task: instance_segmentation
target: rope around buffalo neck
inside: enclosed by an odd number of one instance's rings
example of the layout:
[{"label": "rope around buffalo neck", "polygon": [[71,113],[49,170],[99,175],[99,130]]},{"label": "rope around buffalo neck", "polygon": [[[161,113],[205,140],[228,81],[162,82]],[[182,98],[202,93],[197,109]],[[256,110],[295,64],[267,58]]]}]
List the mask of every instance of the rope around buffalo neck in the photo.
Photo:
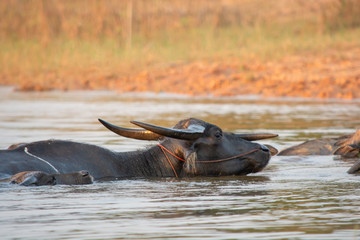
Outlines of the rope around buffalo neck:
[{"label": "rope around buffalo neck", "polygon": [[35,158],[45,163],[51,167],[52,169],[56,171],[56,173],[60,173],[52,164],[45,160],[37,156],[32,154],[29,152],[27,147],[25,147],[24,150],[24,152],[30,156]]},{"label": "rope around buffalo neck", "polygon": [[[215,163],[227,161],[231,160],[248,155],[255,152],[259,150],[260,149],[254,149],[252,150],[251,150],[242,154],[237,155],[227,158],[219,159],[215,160],[203,161],[199,161],[196,163]],[[186,160],[181,158],[177,156],[161,144],[158,144],[158,145],[161,149],[170,165],[176,177],[178,177],[178,175],[169,158],[167,154],[165,153],[167,152],[179,160],[185,162]]]},{"label": "rope around buffalo neck", "polygon": [[179,157],[174,154],[169,150],[162,145],[160,144],[157,145],[161,148],[161,149],[170,165],[176,177],[178,177],[178,175],[168,156],[166,153],[167,152],[179,160],[185,162],[185,160]]}]

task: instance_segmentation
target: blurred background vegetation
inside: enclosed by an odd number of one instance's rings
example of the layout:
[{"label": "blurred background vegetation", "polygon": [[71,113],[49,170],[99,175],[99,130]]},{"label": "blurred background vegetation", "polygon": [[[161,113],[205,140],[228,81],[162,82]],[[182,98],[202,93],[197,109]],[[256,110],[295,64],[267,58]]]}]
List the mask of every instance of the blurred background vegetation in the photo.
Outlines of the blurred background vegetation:
[{"label": "blurred background vegetation", "polygon": [[0,83],[7,84],[19,81],[20,76],[35,76],[45,73],[71,72],[92,71],[120,75],[175,63],[184,63],[202,59],[213,59],[234,58],[244,62],[254,59],[265,61],[289,55],[307,52],[318,54],[329,48],[341,49],[360,45],[360,0],[319,0],[315,1],[301,0],[171,0],[76,0],[1,0],[0,5]]}]

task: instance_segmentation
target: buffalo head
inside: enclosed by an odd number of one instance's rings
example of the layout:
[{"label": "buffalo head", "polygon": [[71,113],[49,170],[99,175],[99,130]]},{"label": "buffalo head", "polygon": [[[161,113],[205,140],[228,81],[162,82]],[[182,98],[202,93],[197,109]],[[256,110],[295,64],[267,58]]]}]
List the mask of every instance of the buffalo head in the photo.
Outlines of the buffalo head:
[{"label": "buffalo head", "polygon": [[360,129],[357,129],[355,133],[347,138],[341,139],[334,144],[334,147],[337,147],[333,153],[335,155],[342,155],[340,156],[351,158],[360,157]]},{"label": "buffalo head", "polygon": [[173,169],[176,176],[211,176],[234,175],[243,175],[260,171],[266,166],[271,156],[269,148],[265,146],[251,141],[275,137],[278,135],[272,134],[239,134],[228,132],[224,132],[220,127],[195,118],[191,118],[178,122],[175,126],[171,128],[162,127],[135,121],[131,122],[142,129],[132,129],[120,127],[111,124],[100,119],[99,120],[105,127],[121,136],[142,140],[155,140],[160,141],[159,148],[163,151],[156,156],[160,159],[166,157]]},{"label": "buffalo head", "polygon": [[17,173],[10,178],[10,183],[23,185],[24,186],[33,186],[50,185],[54,185],[56,184],[56,180],[55,176],[46,173],[41,171],[25,171]]},{"label": "buffalo head", "polygon": [[32,186],[53,185],[57,184],[72,185],[89,184],[93,183],[93,178],[88,171],[83,170],[76,172],[61,174],[52,174],[46,173],[42,171],[26,171],[20,172],[14,175],[10,179],[10,183],[23,185],[24,186]]},{"label": "buffalo head", "polygon": [[85,170],[81,170],[81,171],[63,174],[52,174],[55,176],[56,180],[56,184],[73,185],[92,184],[93,182],[93,177],[89,172]]}]

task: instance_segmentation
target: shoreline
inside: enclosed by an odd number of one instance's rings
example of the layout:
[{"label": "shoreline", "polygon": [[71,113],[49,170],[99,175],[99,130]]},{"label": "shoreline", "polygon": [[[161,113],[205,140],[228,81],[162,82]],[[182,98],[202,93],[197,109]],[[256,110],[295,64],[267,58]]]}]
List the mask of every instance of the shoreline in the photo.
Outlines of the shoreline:
[{"label": "shoreline", "polygon": [[307,103],[319,103],[323,102],[328,103],[360,103],[360,98],[347,99],[335,98],[314,98],[292,97],[283,96],[273,97],[264,97],[260,95],[244,95],[222,96],[205,95],[193,96],[185,94],[181,94],[164,92],[120,92],[115,90],[101,89],[85,89],[63,90],[56,89],[39,91],[19,91],[13,86],[0,85],[0,94],[15,95],[16,93],[23,94],[21,93],[35,94],[40,96],[49,94],[57,96],[62,95],[76,95],[80,94],[83,98],[86,94],[89,98],[96,97],[120,98],[151,99],[159,100],[163,99],[176,100],[207,101],[211,100],[220,101],[247,101],[251,102],[255,101],[262,102],[264,101],[269,102],[283,102],[294,103],[298,102]]},{"label": "shoreline", "polygon": [[341,99],[345,100],[360,99],[360,47],[355,47],[340,51],[326,52],[319,55],[301,55],[287,56],[282,59],[262,62],[254,60],[247,63],[239,59],[222,59],[195,61],[186,63],[168,64],[156,68],[150,67],[142,72],[122,74],[113,69],[110,71],[99,68],[79,69],[71,69],[67,68],[55,71],[45,71],[34,73],[0,74],[0,85],[14,86],[17,91],[41,91],[58,90],[62,91],[81,90],[110,90],[122,93],[136,92],[141,93],[152,92],[156,94],[161,93],[177,94],[189,96],[230,97],[247,96],[252,95],[267,99],[276,98],[329,99]]}]

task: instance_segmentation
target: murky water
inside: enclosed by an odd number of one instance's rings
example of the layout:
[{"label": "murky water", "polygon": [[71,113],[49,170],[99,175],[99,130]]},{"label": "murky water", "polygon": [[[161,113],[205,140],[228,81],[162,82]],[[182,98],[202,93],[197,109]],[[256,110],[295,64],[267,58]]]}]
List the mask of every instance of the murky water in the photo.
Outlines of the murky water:
[{"label": "murky water", "polygon": [[[360,176],[353,176],[345,173],[353,163],[329,156],[297,157],[284,157],[274,156],[265,171],[247,176],[234,177],[180,179],[169,178],[126,180],[107,182],[98,182],[92,185],[78,186],[24,187],[0,183],[0,239],[194,239],[360,239]],[[119,95],[110,92],[28,93],[13,92],[8,88],[0,88],[0,148],[5,148],[14,143],[50,139],[67,139],[99,145],[118,151],[134,150],[152,143],[122,138],[108,131],[96,121],[99,117],[121,126],[131,126],[128,120],[138,120],[166,126],[174,125],[178,120],[190,117],[197,117],[221,126],[224,130],[238,132],[271,132],[280,134],[280,138],[263,141],[280,149],[290,146],[310,138],[336,136],[353,132],[356,127],[360,127],[360,102],[319,102],[294,100],[224,99],[192,99],[167,95],[151,96]]]}]

